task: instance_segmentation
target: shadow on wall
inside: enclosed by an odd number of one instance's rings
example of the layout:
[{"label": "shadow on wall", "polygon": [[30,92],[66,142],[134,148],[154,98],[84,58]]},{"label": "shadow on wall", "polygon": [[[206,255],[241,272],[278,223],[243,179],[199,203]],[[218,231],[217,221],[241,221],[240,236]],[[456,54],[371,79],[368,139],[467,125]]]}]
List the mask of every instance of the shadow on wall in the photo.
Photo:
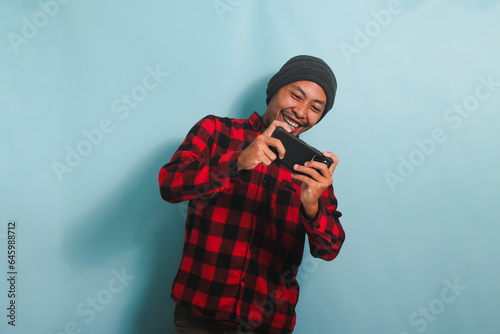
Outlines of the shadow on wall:
[{"label": "shadow on wall", "polygon": [[[262,115],[265,113],[267,107],[266,102],[266,90],[268,82],[272,76],[271,74],[264,76],[257,80],[246,89],[240,96],[236,98],[232,108],[228,113],[228,117],[235,118],[245,119],[249,117],[254,111]],[[230,113],[234,111],[234,115]]]},{"label": "shadow on wall", "polygon": [[127,272],[141,278],[141,285],[137,289],[144,289],[133,294],[134,302],[127,306],[126,313],[123,317],[124,328],[119,333],[173,333],[173,316],[174,304],[170,297],[170,289],[178,267],[182,251],[184,236],[185,215],[178,206],[183,204],[173,205],[163,201],[160,195],[157,178],[160,167],[167,163],[181,142],[179,137],[179,142],[167,145],[155,152],[126,177],[119,189],[115,189],[109,197],[98,206],[91,209],[75,223],[75,227],[66,237],[63,252],[70,263],[97,268],[105,265],[122,253],[133,250],[138,252],[140,273]]},{"label": "shadow on wall", "polygon": [[[141,334],[171,333],[175,331],[173,324],[173,313],[175,305],[170,296],[171,285],[176,274],[182,253],[187,204],[183,203],[173,205],[161,200],[157,178],[160,168],[168,162],[184,138],[179,138],[178,142],[167,145],[153,154],[124,179],[123,184],[117,189],[99,206],[92,209],[75,223],[76,228],[66,236],[63,251],[69,262],[95,268],[100,267],[120,254],[135,249],[139,249],[140,265],[140,276],[144,277],[144,288],[138,295],[139,302],[128,306],[120,333]],[[247,118],[255,111],[262,115],[265,111],[266,87],[270,76],[266,76],[249,87],[235,102],[227,116],[234,118]],[[184,129],[186,134],[190,129]],[[193,120],[192,125],[198,120]]]}]

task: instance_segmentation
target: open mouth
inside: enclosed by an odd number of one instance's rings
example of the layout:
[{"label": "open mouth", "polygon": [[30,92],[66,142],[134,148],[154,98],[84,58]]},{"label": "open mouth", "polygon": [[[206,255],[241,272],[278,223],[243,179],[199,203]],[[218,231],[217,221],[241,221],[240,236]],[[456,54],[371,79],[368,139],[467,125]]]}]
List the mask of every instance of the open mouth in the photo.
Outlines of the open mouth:
[{"label": "open mouth", "polygon": [[288,117],[284,114],[282,114],[282,117],[285,122],[289,125],[292,131],[292,132],[301,126],[303,125],[299,123],[298,123],[292,119]]}]

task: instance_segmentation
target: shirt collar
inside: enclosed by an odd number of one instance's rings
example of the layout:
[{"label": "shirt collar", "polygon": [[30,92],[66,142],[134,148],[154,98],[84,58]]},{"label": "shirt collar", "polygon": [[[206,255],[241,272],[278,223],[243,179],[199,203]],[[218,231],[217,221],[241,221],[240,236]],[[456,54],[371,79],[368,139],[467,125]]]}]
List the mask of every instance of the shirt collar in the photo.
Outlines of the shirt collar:
[{"label": "shirt collar", "polygon": [[263,118],[256,112],[254,112],[250,117],[248,120],[254,130],[262,132],[266,127],[264,123]]}]

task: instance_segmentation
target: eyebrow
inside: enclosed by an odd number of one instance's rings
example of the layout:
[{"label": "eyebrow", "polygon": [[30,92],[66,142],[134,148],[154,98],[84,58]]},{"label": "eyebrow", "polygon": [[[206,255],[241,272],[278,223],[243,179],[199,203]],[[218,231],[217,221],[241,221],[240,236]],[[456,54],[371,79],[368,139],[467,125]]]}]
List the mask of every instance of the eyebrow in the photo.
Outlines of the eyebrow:
[{"label": "eyebrow", "polygon": [[[291,87],[297,90],[305,97],[307,97],[307,95],[304,91],[300,86],[295,86],[295,85]],[[314,100],[314,102],[316,102],[322,105],[325,105],[326,103],[326,102],[322,100],[316,100],[318,99]]]}]

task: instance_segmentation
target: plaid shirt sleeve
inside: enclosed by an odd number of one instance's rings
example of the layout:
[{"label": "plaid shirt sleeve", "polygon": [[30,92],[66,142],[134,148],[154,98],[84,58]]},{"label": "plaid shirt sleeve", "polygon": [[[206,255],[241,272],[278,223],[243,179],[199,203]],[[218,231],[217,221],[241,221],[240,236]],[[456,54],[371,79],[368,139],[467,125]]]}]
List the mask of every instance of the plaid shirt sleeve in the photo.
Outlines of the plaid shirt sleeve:
[{"label": "plaid shirt sleeve", "polygon": [[317,258],[321,258],[327,261],[333,260],[338,254],[345,239],[345,233],[338,219],[343,215],[337,209],[337,200],[333,192],[333,188],[331,185],[322,195],[319,200],[319,210],[318,214],[314,220],[310,221],[306,218],[305,211],[301,208],[299,219],[301,220],[307,233],[309,242],[311,255]]},{"label": "plaid shirt sleeve", "polygon": [[171,203],[175,203],[192,199],[196,197],[206,199],[210,198],[236,180],[238,175],[236,168],[236,161],[239,155],[238,151],[212,156],[211,153],[214,143],[214,133],[216,129],[214,116],[207,116],[198,122],[190,131],[184,141],[174,155],[169,163],[162,168],[159,175],[159,179],[161,195],[163,199]]}]

